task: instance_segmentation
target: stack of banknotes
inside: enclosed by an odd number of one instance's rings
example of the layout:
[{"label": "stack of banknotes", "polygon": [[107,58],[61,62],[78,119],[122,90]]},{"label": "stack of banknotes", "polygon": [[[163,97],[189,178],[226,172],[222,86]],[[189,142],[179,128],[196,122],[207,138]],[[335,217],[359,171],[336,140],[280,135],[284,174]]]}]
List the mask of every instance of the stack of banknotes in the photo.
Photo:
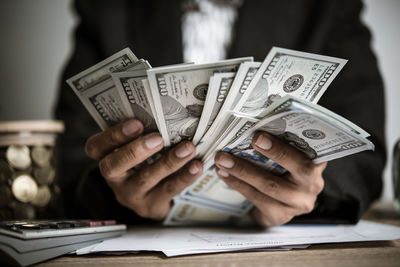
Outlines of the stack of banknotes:
[{"label": "stack of banknotes", "polygon": [[136,118],[144,122],[145,132],[160,131],[167,149],[183,140],[191,140],[196,146],[196,157],[204,162],[204,171],[197,181],[174,198],[174,204],[164,223],[168,225],[215,224],[235,223],[246,215],[253,205],[242,195],[228,186],[217,176],[213,158],[217,151],[225,151],[250,161],[269,172],[282,175],[287,171],[281,166],[257,152],[251,145],[252,136],[257,131],[265,131],[280,138],[302,152],[316,163],[332,160],[362,151],[374,149],[374,145],[367,139],[369,134],[348,120],[316,104],[336,76],[347,62],[343,59],[273,47],[263,62],[254,62],[252,57],[237,58],[204,64],[186,63],[152,68],[146,60],[137,58],[129,49],[125,49],[67,80],[69,84],[102,130],[130,118]]}]

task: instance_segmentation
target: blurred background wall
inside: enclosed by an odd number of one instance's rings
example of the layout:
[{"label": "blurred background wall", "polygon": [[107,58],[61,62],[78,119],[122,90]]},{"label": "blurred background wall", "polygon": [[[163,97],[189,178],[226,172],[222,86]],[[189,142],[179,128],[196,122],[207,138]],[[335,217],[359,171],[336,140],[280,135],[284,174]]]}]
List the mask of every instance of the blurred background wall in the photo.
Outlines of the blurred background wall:
[{"label": "blurred background wall", "polygon": [[[39,119],[52,119],[52,113],[58,85],[60,81],[60,72],[72,50],[72,31],[77,20],[72,9],[70,0],[0,0],[0,38],[0,120]],[[391,156],[391,151],[396,139],[400,138],[400,94],[399,77],[400,47],[400,0],[364,0],[365,6],[362,18],[369,27],[373,35],[372,46],[378,57],[380,69],[385,82],[387,119],[386,129],[389,160]],[[392,199],[391,174],[391,161],[390,159],[384,175],[385,185],[383,195],[384,200]]]}]

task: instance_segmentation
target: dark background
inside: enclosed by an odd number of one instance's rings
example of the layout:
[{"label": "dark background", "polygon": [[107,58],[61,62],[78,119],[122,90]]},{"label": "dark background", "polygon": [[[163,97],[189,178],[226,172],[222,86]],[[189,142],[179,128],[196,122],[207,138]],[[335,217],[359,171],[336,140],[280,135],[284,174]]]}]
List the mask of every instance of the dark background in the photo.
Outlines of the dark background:
[{"label": "dark background", "polygon": [[[51,119],[61,71],[72,49],[73,43],[71,36],[77,19],[71,7],[71,0],[0,0],[0,121],[7,120],[34,119]],[[365,7],[362,18],[373,33],[373,48],[378,57],[380,69],[384,79],[386,94],[387,123],[386,128],[389,159],[394,142],[400,137],[400,107],[399,103],[400,97],[399,79],[400,47],[400,0],[364,0]],[[392,200],[391,171],[390,159],[384,175],[385,181],[383,200]]]}]

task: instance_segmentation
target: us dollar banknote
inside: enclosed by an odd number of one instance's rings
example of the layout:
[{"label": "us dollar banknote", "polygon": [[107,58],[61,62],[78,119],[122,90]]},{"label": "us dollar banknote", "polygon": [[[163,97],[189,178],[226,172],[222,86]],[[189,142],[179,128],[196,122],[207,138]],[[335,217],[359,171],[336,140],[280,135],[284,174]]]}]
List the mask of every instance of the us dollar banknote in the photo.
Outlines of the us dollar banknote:
[{"label": "us dollar banknote", "polygon": [[110,74],[114,72],[121,72],[126,71],[137,65],[138,59],[128,47],[76,75],[67,80],[67,82],[76,94],[101,129],[104,130],[119,122],[124,120],[130,117],[130,112],[124,107],[119,94],[116,89]]},{"label": "us dollar banknote", "polygon": [[261,64],[260,62],[243,62],[240,66],[230,88],[226,97],[216,117],[213,121],[211,125],[203,135],[202,139],[197,143],[196,150],[196,156],[201,158],[205,156],[212,146],[216,144],[216,140],[222,135],[232,122],[234,118],[229,111],[234,110],[234,108],[245,93],[250,83],[254,77],[258,70]]},{"label": "us dollar banknote", "polygon": [[281,48],[273,47],[263,62],[245,94],[235,108],[235,111],[258,117],[272,102],[286,95],[290,95],[304,99],[316,104],[320,98],[348,60],[332,57],[319,55]]},{"label": "us dollar banknote", "polygon": [[192,185],[188,187],[179,195],[179,199],[185,201],[212,208],[212,209],[238,217],[242,216],[250,210],[252,206],[251,202],[245,198],[242,194],[228,186],[224,181],[220,179],[216,172],[216,167],[212,159],[204,164],[204,170],[201,176]]},{"label": "us dollar banknote", "polygon": [[[327,161],[346,156],[366,150],[371,150],[375,147],[370,141],[363,137],[367,134],[356,129],[350,130],[349,128],[352,123],[339,116],[324,108],[313,109],[314,105],[306,101],[290,96],[285,96],[270,106],[264,119],[260,120],[250,117],[237,118],[230,129],[222,140],[218,140],[215,152],[221,150],[247,160],[260,167],[279,176],[287,172],[283,167],[255,150],[251,145],[255,131],[265,131],[277,137],[302,152],[315,163]],[[237,192],[229,188],[217,175],[214,160],[215,153],[208,157],[204,165],[204,172],[194,184],[183,191],[180,195],[182,199],[205,205],[218,205],[220,210],[238,216],[245,214],[253,206],[248,200]]]},{"label": "us dollar banknote", "polygon": [[[302,110],[307,109],[311,113],[318,114],[322,114],[326,118],[332,123],[337,124],[341,128],[343,128],[352,133],[360,136],[361,137],[366,138],[370,136],[370,134],[355,124],[339,115],[319,105],[316,105],[302,99],[293,97],[293,101],[284,101],[282,100],[272,104],[271,106],[259,114],[259,117],[264,118],[277,114],[288,108],[293,111],[298,110],[301,112]],[[291,99],[289,96],[285,99]],[[244,114],[238,113],[239,116]],[[252,119],[257,120],[257,117]],[[285,105],[281,104],[285,102]]]},{"label": "us dollar banknote", "polygon": [[[272,105],[270,114],[239,135],[237,131],[225,139],[229,142],[224,141],[220,146],[224,146],[222,150],[251,161],[256,164],[262,166],[268,170],[278,174],[282,173],[282,168],[251,147],[251,139],[256,131],[265,131],[281,139],[303,153],[315,163],[319,163],[346,156],[366,150],[374,150],[374,144],[362,136],[366,133],[359,133],[358,129],[349,130],[350,122],[336,114],[336,119],[333,119],[329,110],[319,107],[319,113],[310,108],[311,104],[307,102],[292,96],[286,96]],[[244,117],[240,125],[246,125],[249,121]],[[223,143],[228,143],[226,147]]]},{"label": "us dollar banknote", "polygon": [[150,132],[157,131],[157,126],[154,117],[150,101],[153,101],[147,94],[142,81],[147,78],[146,68],[141,70],[131,71],[119,73],[112,73],[111,75],[113,79],[121,98],[125,109],[130,110],[130,116],[139,119],[143,124],[145,133]]},{"label": "us dollar banknote", "polygon": [[251,57],[219,61],[215,63],[163,67],[150,69],[147,73],[156,112],[157,120],[160,127],[160,132],[164,140],[164,144],[167,146],[178,143],[182,140],[191,140],[195,133],[203,108],[207,93],[209,80],[213,74],[223,72],[236,72],[240,64],[247,61],[253,61]]},{"label": "us dollar banknote", "polygon": [[158,116],[156,116],[156,112],[154,104],[154,102],[152,94],[149,83],[147,78],[142,80],[143,88],[149,101],[149,103],[153,117],[156,123],[157,127],[157,129],[161,129],[160,128],[158,120]]},{"label": "us dollar banknote", "polygon": [[201,138],[204,134],[210,127],[219,113],[220,110],[231,87],[231,85],[235,76],[235,73],[227,72],[229,73],[219,73],[215,74],[210,78],[210,82],[204,106],[197,129],[192,141],[195,145],[199,142]]},{"label": "us dollar banknote", "polygon": [[201,205],[196,204],[190,201],[178,200],[179,201],[174,200],[174,205],[171,210],[167,216],[164,220],[163,224],[166,225],[209,225],[232,224],[238,221],[240,218],[229,213],[224,212],[220,210],[211,208],[209,206]]},{"label": "us dollar banknote", "polygon": [[[203,159],[203,173],[194,183],[179,194],[180,199],[194,203],[197,203],[206,206],[216,206],[216,209],[222,212],[232,214],[230,215],[240,217],[247,213],[253,206],[251,202],[239,192],[233,189],[220,179],[216,171],[216,167],[214,163],[214,157],[217,151],[222,149],[221,144],[224,144],[224,140],[234,140],[234,138],[238,138],[243,134],[258,121],[250,117],[248,124],[241,124],[244,122],[242,118],[235,118],[229,125],[224,133],[220,136],[216,142],[216,146],[205,155]],[[237,133],[234,135],[230,134],[232,133]]]},{"label": "us dollar banknote", "polygon": [[[155,121],[157,126],[157,129],[161,129],[160,128],[158,120],[158,116],[156,116],[156,112],[154,104],[154,102],[148,79],[146,74],[146,78],[142,80],[143,88],[148,99],[149,104]],[[180,64],[178,65],[186,65],[195,64],[192,62],[189,62]],[[175,66],[176,64],[174,65],[168,65],[171,66]]]}]

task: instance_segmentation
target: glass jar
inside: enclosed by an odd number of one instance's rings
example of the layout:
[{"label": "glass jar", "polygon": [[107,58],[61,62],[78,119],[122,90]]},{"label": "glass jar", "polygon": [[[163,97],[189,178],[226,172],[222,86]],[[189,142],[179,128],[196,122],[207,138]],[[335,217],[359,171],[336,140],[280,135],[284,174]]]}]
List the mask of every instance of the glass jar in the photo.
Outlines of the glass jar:
[{"label": "glass jar", "polygon": [[60,191],[55,181],[56,176],[54,147],[57,134],[63,132],[64,128],[64,124],[60,121],[4,121],[0,123],[0,220],[25,219],[39,219],[49,217],[54,217],[56,209],[55,204]]}]

